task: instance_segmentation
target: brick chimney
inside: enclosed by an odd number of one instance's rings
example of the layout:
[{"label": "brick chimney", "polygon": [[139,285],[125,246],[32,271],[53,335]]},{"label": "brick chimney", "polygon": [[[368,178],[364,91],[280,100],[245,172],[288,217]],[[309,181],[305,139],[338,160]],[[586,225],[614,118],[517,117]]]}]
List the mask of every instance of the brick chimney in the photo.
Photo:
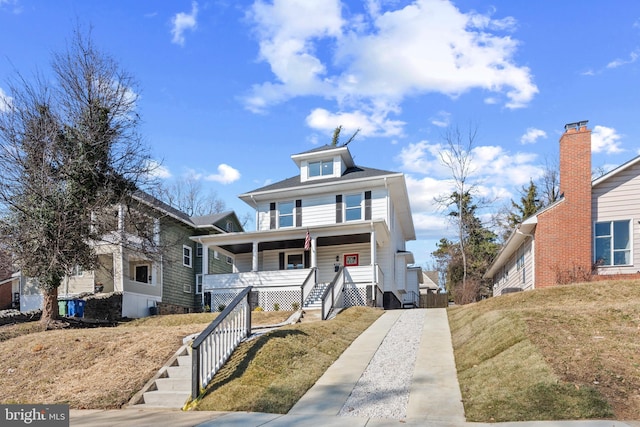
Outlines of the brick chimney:
[{"label": "brick chimney", "polygon": [[562,199],[556,206],[539,214],[536,232],[536,287],[552,286],[558,283],[559,277],[564,275],[564,279],[587,274],[591,271],[592,261],[591,178],[591,132],[587,127],[587,121],[565,124],[565,132],[560,139],[560,194]]}]

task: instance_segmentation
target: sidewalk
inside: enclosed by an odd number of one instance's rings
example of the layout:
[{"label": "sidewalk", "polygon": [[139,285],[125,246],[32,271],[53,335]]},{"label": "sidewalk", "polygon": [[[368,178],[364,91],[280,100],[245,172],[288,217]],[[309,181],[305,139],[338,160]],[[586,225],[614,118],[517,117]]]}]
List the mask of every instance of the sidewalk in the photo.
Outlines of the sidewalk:
[{"label": "sidewalk", "polygon": [[458,426],[505,427],[640,427],[640,422],[623,422],[610,420],[576,421],[517,422],[492,424],[482,423],[466,423],[457,377],[447,317],[445,309],[421,309],[424,313],[424,326],[415,365],[407,410],[407,418],[403,420],[364,418],[337,415],[366,367],[390,329],[405,310],[388,310],[352,343],[316,383],[287,414],[205,412],[195,411],[185,412],[168,410],[136,409],[110,410],[71,410],[71,427],[150,426],[203,427],[226,426],[249,427],[253,426],[282,427],[305,426],[349,427],[356,426],[378,427],[393,426],[454,427]]}]

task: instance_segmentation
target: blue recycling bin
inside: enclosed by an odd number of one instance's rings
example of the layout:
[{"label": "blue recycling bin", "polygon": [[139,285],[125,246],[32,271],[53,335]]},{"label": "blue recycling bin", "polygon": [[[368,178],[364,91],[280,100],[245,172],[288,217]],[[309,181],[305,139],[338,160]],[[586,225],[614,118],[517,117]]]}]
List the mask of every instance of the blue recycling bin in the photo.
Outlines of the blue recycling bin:
[{"label": "blue recycling bin", "polygon": [[74,299],[76,300],[72,300],[68,301],[68,315],[74,317],[83,317],[84,315],[84,310],[85,302],[84,300]]}]

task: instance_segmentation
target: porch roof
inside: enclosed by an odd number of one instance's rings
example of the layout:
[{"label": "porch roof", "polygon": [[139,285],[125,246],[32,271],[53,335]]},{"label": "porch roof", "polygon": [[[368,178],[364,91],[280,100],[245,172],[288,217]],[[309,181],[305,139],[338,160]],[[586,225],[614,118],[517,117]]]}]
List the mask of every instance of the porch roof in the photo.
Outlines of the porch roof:
[{"label": "porch roof", "polygon": [[372,221],[360,221],[304,228],[300,227],[260,231],[229,233],[213,235],[194,236],[190,239],[208,247],[218,247],[232,254],[248,253],[252,252],[254,242],[258,243],[259,251],[267,250],[297,248],[303,248],[307,230],[312,238],[317,238],[317,246],[327,246],[356,243],[365,243],[370,241],[370,231],[376,231],[376,243],[381,246],[387,243],[390,238],[390,233],[384,220],[374,220]]}]

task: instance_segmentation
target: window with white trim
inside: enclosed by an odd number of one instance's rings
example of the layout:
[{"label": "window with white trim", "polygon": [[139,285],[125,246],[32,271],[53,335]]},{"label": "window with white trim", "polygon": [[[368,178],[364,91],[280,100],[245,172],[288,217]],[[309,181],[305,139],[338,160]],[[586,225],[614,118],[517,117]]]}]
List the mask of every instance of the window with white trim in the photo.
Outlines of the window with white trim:
[{"label": "window with white trim", "polygon": [[293,227],[294,223],[294,201],[289,201],[287,202],[281,202],[278,204],[279,214],[278,212],[279,217],[278,224],[279,228]]},{"label": "window with white trim", "polygon": [[201,274],[196,274],[196,294],[200,294],[202,293],[203,283],[203,275]]},{"label": "window with white trim", "polygon": [[594,260],[597,265],[602,266],[627,265],[631,264],[631,220],[616,221],[597,222],[594,228],[595,240]]},{"label": "window with white trim", "polygon": [[77,265],[72,268],[70,276],[83,276],[83,268],[79,265]]},{"label": "window with white trim", "polygon": [[358,194],[345,195],[345,221],[354,221],[362,219],[362,194],[358,193]]},{"label": "window with white trim", "polygon": [[203,256],[203,245],[200,243],[196,243],[196,257],[200,257],[199,258]]},{"label": "window with white trim", "polygon": [[334,164],[333,159],[329,160],[326,160],[311,162],[308,163],[308,176],[309,178],[325,176],[332,176],[334,169]]},{"label": "window with white trim", "polygon": [[220,255],[218,251],[216,250],[214,250],[214,257],[217,261],[218,260],[220,259]]},{"label": "window with white trim", "polygon": [[191,246],[183,245],[183,266],[185,266],[191,268],[192,266],[192,250]]}]

